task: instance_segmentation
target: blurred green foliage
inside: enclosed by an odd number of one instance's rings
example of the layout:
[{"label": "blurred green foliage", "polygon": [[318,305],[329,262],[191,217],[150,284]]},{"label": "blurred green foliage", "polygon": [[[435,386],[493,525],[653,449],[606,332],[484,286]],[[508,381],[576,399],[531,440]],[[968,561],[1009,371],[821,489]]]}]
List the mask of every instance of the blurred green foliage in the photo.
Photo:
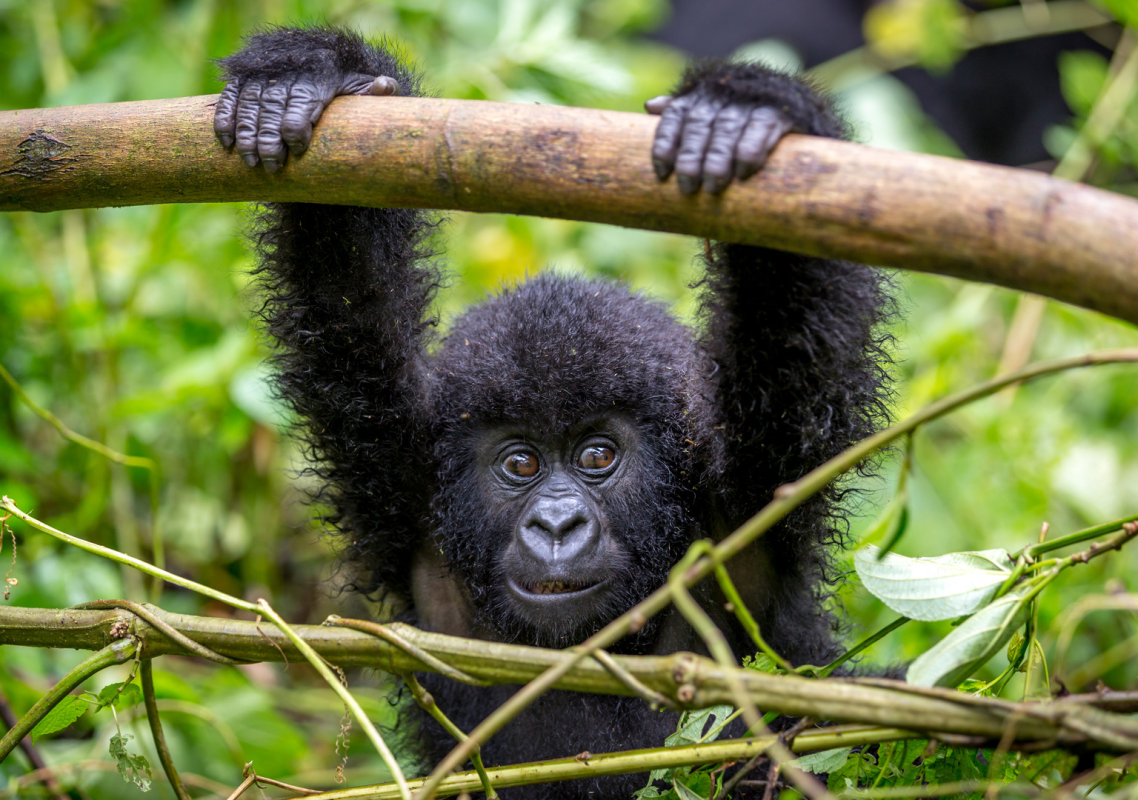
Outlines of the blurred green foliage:
[{"label": "blurred green foliage", "polygon": [[[168,568],[237,596],[268,598],[290,621],[319,621],[329,613],[372,615],[363,600],[334,592],[334,553],[308,521],[295,448],[279,431],[285,419],[265,390],[264,345],[250,320],[249,257],[239,206],[197,205],[4,215],[0,221],[0,359],[32,397],[76,431],[162,465],[161,518]],[[322,21],[395,37],[422,66],[440,96],[638,109],[643,99],[668,90],[683,62],[681,55],[639,37],[667,15],[666,0],[252,0],[0,0],[0,109],[120,101],[218,92],[211,59],[228,54],[256,24]],[[970,406],[920,433],[916,442],[907,531],[897,550],[910,556],[1021,545],[1035,540],[1045,519],[1057,535],[1138,510],[1138,369],[1110,367],[1064,374]],[[341,706],[305,665],[229,668],[170,658],[158,662],[155,679],[174,757],[191,784],[224,793],[238,784],[242,762],[252,760],[258,773],[302,785],[333,785]],[[1042,359],[1138,343],[1133,326],[1050,302],[1036,330],[1013,322],[1019,297],[1002,289],[932,277],[898,275],[897,415],[994,375],[1010,342]],[[445,230],[451,284],[438,301],[444,322],[486,293],[547,268],[619,278],[672,304],[678,316],[691,320],[696,243],[674,236],[553,220],[452,213]],[[146,473],[119,467],[64,440],[0,383],[0,491],[59,529],[151,558],[153,545]],[[149,598],[149,589],[136,575],[21,527],[11,604],[57,608],[101,597]],[[851,81],[840,99],[865,140],[883,146],[952,154],[955,149],[893,77]],[[1077,629],[1062,672],[1073,690],[1102,679],[1115,688],[1138,686],[1138,620],[1132,615],[1096,610]],[[105,710],[37,743],[50,764],[80,763],[79,784],[92,799],[129,793],[105,755],[116,725]],[[1040,632],[1048,649],[1081,598],[1106,592],[1138,592],[1138,554],[1132,549],[1066,574],[1040,601]],[[25,711],[82,654],[6,647],[0,649],[0,687],[17,713]],[[917,47],[927,65],[950,69],[943,22],[962,10],[946,0],[901,3],[905,14],[873,23]],[[1068,148],[1107,80],[1108,64],[1090,51],[1065,54],[1060,65],[1072,119],[1047,137],[1056,156]],[[1138,106],[1132,106],[1090,176],[1094,182],[1123,190],[1134,183]],[[869,652],[877,664],[913,658],[946,634],[948,623],[910,623]],[[851,581],[839,594],[858,638],[894,616]],[[353,674],[350,685],[381,725],[394,725],[395,709],[373,675]],[[881,480],[869,482],[854,532],[868,525],[896,482],[896,467],[886,466]],[[347,768],[352,784],[382,780],[387,774],[358,735]],[[23,753],[15,753],[0,769],[0,796],[30,796]],[[227,610],[181,591],[165,591],[159,601],[166,610],[223,615]],[[137,709],[119,713],[119,724],[156,768],[148,734]],[[767,40],[744,49],[794,62],[786,47]],[[129,665],[94,678],[92,691],[125,678]],[[990,679],[1008,663],[999,656],[979,677]],[[0,570],[13,555],[6,542]]]}]

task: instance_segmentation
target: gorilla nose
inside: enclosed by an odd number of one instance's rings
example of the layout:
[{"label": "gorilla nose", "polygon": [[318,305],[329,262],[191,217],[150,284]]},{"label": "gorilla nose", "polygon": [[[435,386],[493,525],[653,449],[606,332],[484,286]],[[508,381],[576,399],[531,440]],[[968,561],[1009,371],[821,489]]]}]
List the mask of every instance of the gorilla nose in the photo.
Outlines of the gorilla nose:
[{"label": "gorilla nose", "polygon": [[531,506],[520,527],[519,538],[521,546],[532,557],[547,564],[560,563],[566,564],[594,552],[600,540],[597,520],[579,496],[573,495],[541,497]]}]

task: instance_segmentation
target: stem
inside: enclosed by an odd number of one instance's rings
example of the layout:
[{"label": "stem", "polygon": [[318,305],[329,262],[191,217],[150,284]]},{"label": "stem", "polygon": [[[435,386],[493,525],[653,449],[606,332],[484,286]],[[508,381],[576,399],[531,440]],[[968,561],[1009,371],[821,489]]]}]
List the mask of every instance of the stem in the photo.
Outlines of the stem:
[{"label": "stem", "polygon": [[743,601],[726,568],[722,563],[715,565],[715,576],[724,595],[731,604],[737,619],[761,652],[771,658],[774,663],[787,672],[793,671],[793,666],[774,650],[765,640],[762,636],[758,625]]},{"label": "stem", "polygon": [[[407,673],[402,676],[418,705],[442,726],[452,737],[461,742],[467,738],[467,734],[451,721],[439,707],[432,696],[418,681],[413,673]],[[471,760],[480,781],[482,790],[488,800],[492,800],[498,796],[485,770],[480,753],[480,749],[475,749],[471,756]]]},{"label": "stem", "polygon": [[135,656],[137,643],[131,638],[116,641],[90,656],[70,671],[43,696],[33,706],[0,740],[0,762],[3,762],[10,753],[56,705],[87,679],[108,667],[126,662]]},{"label": "stem", "polygon": [[178,800],[193,800],[178,773],[168,748],[160,718],[154,691],[152,667],[152,660],[144,659],[141,664],[140,681],[148,721],[158,758]]},{"label": "stem", "polygon": [[[776,489],[774,500],[712,549],[712,556],[702,558],[685,571],[682,582],[690,587],[713,571],[715,563],[721,563],[737,554],[802,503],[877,450],[925,424],[969,403],[990,395],[1011,384],[1073,369],[1103,364],[1138,362],[1138,349],[1095,352],[1072,358],[1038,363],[1005,376],[1000,376],[931,404],[901,423],[867,438],[816,468],[802,478]],[[467,740],[454,748],[435,768],[422,785],[418,797],[431,798],[445,776],[461,765],[468,758],[473,747],[484,742],[538,698],[556,682],[596,649],[606,648],[643,625],[644,621],[667,607],[671,600],[671,587],[666,585],[657,589],[632,609],[611,622],[579,646],[570,649],[562,661],[522,688],[474,729]]]},{"label": "stem", "polygon": [[[560,781],[733,761],[741,762],[765,753],[776,739],[774,735],[768,735],[682,746],[595,754],[590,754],[586,760],[573,757],[511,766],[489,770],[489,777],[499,789],[536,783]],[[840,726],[805,732],[796,737],[790,749],[798,753],[925,737],[902,729],[869,729],[858,726]],[[331,791],[314,796],[314,800],[394,800],[397,796],[394,784]],[[476,772],[467,771],[449,776],[439,786],[433,797],[447,797],[481,790]],[[421,794],[424,781],[411,781],[410,786]]]},{"label": "stem", "polygon": [[219,601],[236,608],[254,613],[260,613],[259,607],[254,604],[151,565],[144,561],[116,550],[90,542],[58,530],[30,516],[18,508],[10,498],[5,496],[0,499],[0,506],[32,527],[74,546],[86,551],[132,567],[144,573]]},{"label": "stem", "polygon": [[375,727],[352,694],[344,687],[322,657],[279,616],[264,599],[259,599],[256,605],[257,611],[272,620],[331,687],[350,710],[376,748],[399,789],[399,796],[404,800],[411,800],[406,780],[396,759]]},{"label": "stem", "polygon": [[1115,532],[1121,530],[1126,523],[1138,520],[1138,513],[1114,521],[1105,523],[1068,534],[1064,536],[1027,546],[1012,558],[1018,558],[1021,554],[1034,558],[1046,553],[1096,538],[1102,535]]},{"label": "stem", "polygon": [[817,671],[817,676],[821,678],[827,677],[838,667],[850,659],[854,657],[908,622],[909,618],[901,617],[860,642],[841,656]]}]

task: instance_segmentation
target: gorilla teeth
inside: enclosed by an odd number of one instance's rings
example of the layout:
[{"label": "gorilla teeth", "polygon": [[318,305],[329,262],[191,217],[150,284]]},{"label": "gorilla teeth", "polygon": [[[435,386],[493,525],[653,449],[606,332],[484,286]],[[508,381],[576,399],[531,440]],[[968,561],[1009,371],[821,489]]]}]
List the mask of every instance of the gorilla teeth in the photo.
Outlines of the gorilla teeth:
[{"label": "gorilla teeth", "polygon": [[583,584],[579,584],[562,581],[553,581],[549,582],[538,583],[528,587],[532,593],[545,595],[550,594],[557,594],[575,591],[585,587]]}]

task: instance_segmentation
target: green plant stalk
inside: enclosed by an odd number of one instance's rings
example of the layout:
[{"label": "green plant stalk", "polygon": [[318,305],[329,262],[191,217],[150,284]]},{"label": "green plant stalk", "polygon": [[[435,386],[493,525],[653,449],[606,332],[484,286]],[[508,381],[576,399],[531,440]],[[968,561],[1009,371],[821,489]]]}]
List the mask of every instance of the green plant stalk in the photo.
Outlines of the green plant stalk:
[{"label": "green plant stalk", "polygon": [[411,795],[406,781],[398,762],[382,737],[355,698],[343,685],[329,667],[326,661],[280,617],[265,600],[259,599],[256,605],[257,612],[271,619],[331,687],[350,710],[378,752],[392,775],[402,800],[410,800]]},{"label": "green plant stalk", "polygon": [[33,706],[0,740],[0,762],[3,762],[10,753],[54,707],[87,679],[108,667],[125,662],[135,657],[138,644],[131,638],[116,641],[90,656],[70,671],[43,696]]},{"label": "green plant stalk", "polygon": [[0,506],[35,529],[48,534],[66,543],[91,553],[134,568],[146,574],[160,579],[239,609],[256,614],[261,612],[257,605],[156,567],[137,558],[107,547],[93,543],[58,530],[47,524],[30,516],[18,508],[10,498],[5,496],[0,499]]},{"label": "green plant stalk", "polygon": [[[716,565],[736,555],[807,499],[879,449],[953,410],[995,393],[1009,385],[1068,370],[1112,363],[1138,362],[1138,348],[1095,352],[1076,357],[1038,363],[996,378],[931,404],[901,423],[867,438],[816,468],[802,478],[779,488],[768,505],[713,548],[714,557],[703,557],[685,572],[684,584],[690,586],[710,574]],[[667,607],[671,600],[671,588],[664,584],[632,609],[611,622],[581,645],[571,649],[562,661],[525,686],[485,719],[440,762],[424,782],[417,797],[431,798],[444,777],[459,767],[468,757],[473,747],[483,743],[533,702],[595,649],[606,648],[643,625],[643,621]]]},{"label": "green plant stalk", "polygon": [[[742,710],[749,734],[762,735],[770,733],[755,703],[748,693],[740,675],[739,666],[724,635],[688,591],[683,582],[683,576],[690,564],[700,557],[714,554],[710,540],[702,540],[693,544],[683,559],[672,569],[668,582],[672,592],[672,602],[701,638],[716,661],[725,669],[729,687],[736,706]],[[790,763],[794,757],[781,740],[776,738],[768,747],[768,754],[788,776],[797,789],[812,800],[835,800],[824,784],[815,777],[795,767]]]},{"label": "green plant stalk", "polygon": [[[532,784],[541,781],[560,781],[734,761],[743,761],[766,752],[777,737],[769,735],[672,747],[597,754],[517,765],[489,770],[490,779],[500,788]],[[860,726],[841,727],[803,732],[789,747],[797,753],[925,737],[902,729],[875,729],[875,734]],[[313,796],[313,800],[394,800],[397,796],[394,785],[388,784],[331,791]],[[439,787],[434,797],[445,797],[481,790],[476,772],[467,771],[448,776]],[[423,781],[412,781],[409,786],[420,791]]]},{"label": "green plant stalk", "polygon": [[743,601],[726,568],[721,562],[715,565],[715,576],[724,595],[733,608],[735,616],[761,652],[771,658],[774,663],[787,672],[793,671],[794,667],[774,650],[763,638],[757,623]]},{"label": "green plant stalk", "polygon": [[[868,648],[908,622],[911,618],[901,617],[894,621],[863,640],[830,663],[817,670],[816,675],[820,678],[826,678],[838,667]],[[803,672],[807,668],[800,668],[796,671]]]},{"label": "green plant stalk", "polygon": [[1138,520],[1138,514],[1133,514],[1117,520],[1094,526],[1059,537],[1028,546],[1011,557],[1016,558],[1025,554],[1031,558],[1076,544],[1093,539],[1099,536],[1121,530],[1125,523]]},{"label": "green plant stalk", "polygon": [[152,664],[151,659],[144,659],[141,664],[140,683],[148,722],[158,758],[178,800],[193,800],[176,769],[164,735],[154,690]]},{"label": "green plant stalk", "polygon": [[[130,456],[115,450],[102,443],[74,431],[50,411],[36,403],[26,392],[18,381],[0,363],[0,376],[22,402],[37,415],[54,428],[66,440],[104,457],[112,462],[130,468],[144,469],[148,471],[151,514],[152,547],[156,566],[160,568],[164,567],[164,548],[159,526],[158,514],[160,490],[160,475],[158,463],[151,458],[139,456]],[[156,603],[159,597],[154,597]]]},{"label": "green plant stalk", "polygon": [[[445,715],[432,696],[418,681],[413,673],[408,672],[402,676],[417,704],[434,719],[454,738],[458,741],[463,741],[467,735]],[[480,750],[476,749],[472,754],[471,761],[479,778],[482,790],[488,800],[499,797],[496,792],[485,770],[481,757]]]}]

